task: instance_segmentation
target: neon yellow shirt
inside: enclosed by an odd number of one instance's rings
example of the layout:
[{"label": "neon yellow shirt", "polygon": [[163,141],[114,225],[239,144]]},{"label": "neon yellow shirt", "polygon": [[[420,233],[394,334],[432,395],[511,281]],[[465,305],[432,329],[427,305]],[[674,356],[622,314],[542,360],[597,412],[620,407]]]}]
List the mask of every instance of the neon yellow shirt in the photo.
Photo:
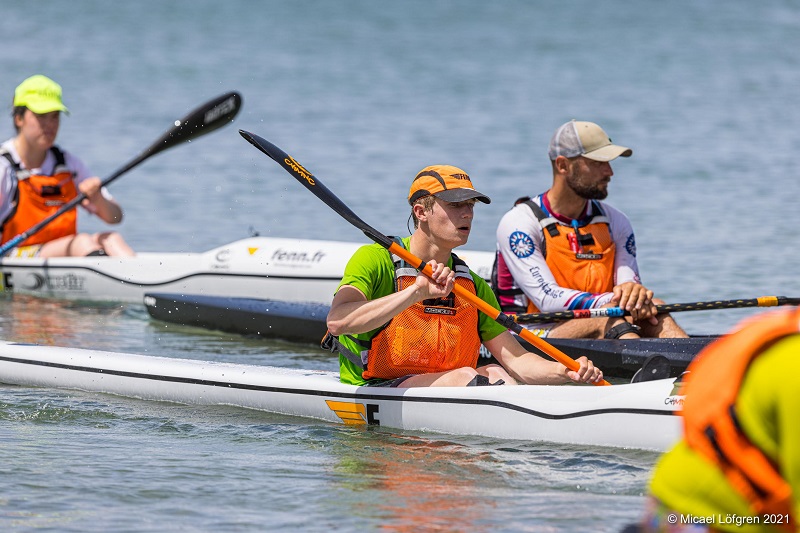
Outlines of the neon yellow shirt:
[{"label": "neon yellow shirt", "polygon": [[[338,287],[349,285],[360,290],[369,301],[392,294],[394,290],[394,266],[387,250],[378,244],[362,246],[353,255],[346,266],[343,278]],[[362,369],[340,354],[340,379],[343,383],[362,385],[366,383],[362,376]],[[481,341],[491,340],[506,330],[505,328],[483,313],[479,313],[478,326]],[[499,305],[493,292],[485,280],[470,270],[476,289],[477,296],[498,310]],[[343,334],[338,340],[353,353],[359,353],[364,349]],[[369,332],[352,336],[362,341],[368,341],[377,334],[378,328]],[[402,239],[404,246],[408,249],[410,237]],[[452,268],[452,257],[447,266]]]},{"label": "neon yellow shirt", "polygon": [[[744,379],[736,404],[736,411],[745,435],[774,462],[793,490],[793,511],[796,517],[800,516],[800,374],[795,370],[800,352],[800,334],[781,339],[753,361]],[[726,531],[749,532],[778,531],[763,524],[752,525],[724,523],[726,516],[744,517],[752,515],[746,500],[730,486],[723,473],[710,462],[680,441],[675,447],[663,456],[657,465],[650,486],[650,492],[667,507],[679,513],[700,517],[716,517],[712,527]]]}]

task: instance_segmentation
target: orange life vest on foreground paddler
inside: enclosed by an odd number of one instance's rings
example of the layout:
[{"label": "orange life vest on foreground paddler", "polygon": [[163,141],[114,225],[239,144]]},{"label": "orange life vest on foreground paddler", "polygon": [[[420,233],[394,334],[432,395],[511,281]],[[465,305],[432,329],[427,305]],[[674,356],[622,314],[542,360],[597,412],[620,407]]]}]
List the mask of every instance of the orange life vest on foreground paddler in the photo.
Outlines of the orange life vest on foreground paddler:
[{"label": "orange life vest on foreground paddler", "polygon": [[[73,178],[75,174],[66,167],[64,154],[54,145],[51,149],[56,159],[56,164],[51,175],[32,174],[29,170],[24,169],[6,152],[0,154],[8,160],[13,170],[16,181],[12,211],[2,223],[2,244],[21,234],[57,211],[65,204],[78,196],[78,191]],[[73,208],[18,245],[18,247],[45,243],[61,237],[75,234],[77,230],[77,211]]]}]

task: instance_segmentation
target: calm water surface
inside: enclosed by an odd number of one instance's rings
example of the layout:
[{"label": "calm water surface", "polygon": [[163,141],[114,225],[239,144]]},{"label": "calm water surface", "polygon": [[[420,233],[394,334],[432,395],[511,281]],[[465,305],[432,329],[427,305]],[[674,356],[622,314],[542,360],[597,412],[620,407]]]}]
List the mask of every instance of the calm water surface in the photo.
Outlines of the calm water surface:
[{"label": "calm water surface", "polygon": [[[618,142],[634,148],[634,157],[616,162],[609,200],[633,219],[643,280],[667,302],[800,294],[796,159],[799,152],[797,88],[800,84],[800,8],[791,1],[724,1],[666,3],[522,1],[364,2],[143,1],[130,3],[44,0],[35,4],[6,2],[0,24],[4,40],[0,97],[9,112],[14,86],[39,71],[61,82],[71,114],[63,119],[59,143],[80,155],[100,177],[109,175],[149,145],[176,119],[209,98],[230,90],[242,92],[245,105],[234,125],[150,159],[110,186],[127,213],[120,230],[136,250],[201,251],[250,235],[365,241],[363,236],[301,188],[283,170],[238,137],[237,127],[259,134],[295,156],[364,219],[386,234],[403,234],[408,208],[404,200],[411,176],[428,164],[449,163],[465,168],[494,203],[479,207],[469,248],[493,249],[495,224],[517,196],[540,193],[550,185],[546,146],[555,127],[572,118],[596,121]],[[0,387],[0,529],[11,531],[184,531],[339,530],[616,531],[639,515],[648,477],[658,455],[645,452],[354,429],[235,409],[183,407],[74,392]],[[151,322],[142,306],[95,306],[15,298],[0,299],[0,337],[15,341],[306,368],[334,368],[336,363],[313,347],[251,339]],[[722,332],[753,311],[683,313],[679,318],[691,333]],[[84,214],[79,221],[84,231],[103,228]],[[13,135],[10,117],[0,129],[3,139]]]}]

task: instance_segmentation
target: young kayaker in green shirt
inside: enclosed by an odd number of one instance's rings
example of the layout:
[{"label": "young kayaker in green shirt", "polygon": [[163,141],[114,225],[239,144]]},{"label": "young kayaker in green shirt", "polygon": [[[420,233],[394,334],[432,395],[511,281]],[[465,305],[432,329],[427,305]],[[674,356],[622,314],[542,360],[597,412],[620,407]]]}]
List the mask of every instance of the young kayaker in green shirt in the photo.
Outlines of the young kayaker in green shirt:
[{"label": "young kayaker in green shirt", "polygon": [[[508,331],[454,293],[453,288],[457,284],[499,309],[497,301],[487,283],[473,272],[452,252],[466,243],[472,228],[474,204],[478,201],[489,203],[488,197],[474,189],[466,172],[449,164],[423,168],[412,182],[408,197],[415,229],[412,235],[400,242],[414,255],[428,262],[433,271],[432,279],[420,274],[378,245],[363,246],[351,258],[332,303],[327,323],[330,334],[326,339],[330,348],[340,353],[341,381],[357,385],[405,387],[440,386],[583,383],[600,382],[603,374],[585,357],[577,358],[580,368],[574,371],[527,351]],[[476,367],[481,344],[501,363]]]}]

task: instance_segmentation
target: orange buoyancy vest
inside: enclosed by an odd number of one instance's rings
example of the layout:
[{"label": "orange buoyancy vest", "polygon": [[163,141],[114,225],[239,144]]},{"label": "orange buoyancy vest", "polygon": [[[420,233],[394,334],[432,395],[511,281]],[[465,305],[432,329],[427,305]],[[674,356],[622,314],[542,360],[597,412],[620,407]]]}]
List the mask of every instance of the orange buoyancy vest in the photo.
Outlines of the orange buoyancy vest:
[{"label": "orange buoyancy vest", "polygon": [[[372,340],[367,356],[367,367],[363,374],[364,379],[378,378],[389,379],[414,374],[442,372],[468,366],[476,368],[481,343],[478,331],[478,309],[453,292],[448,297],[417,302],[393,318]],[[467,265],[454,257],[453,265],[456,275],[454,283],[476,295],[475,286]],[[412,267],[396,268],[396,291],[400,291],[414,284],[418,272]]]},{"label": "orange buoyancy vest", "polygon": [[783,337],[800,333],[800,308],[766,313],[740,330],[718,340],[701,352],[689,366],[685,387],[685,399],[682,414],[684,422],[684,437],[688,446],[717,466],[724,474],[733,488],[747,500],[755,514],[777,514],[790,516],[790,528],[794,527],[797,517],[792,517],[792,489],[773,462],[745,436],[736,415],[736,401],[749,365],[766,347]]},{"label": "orange buoyancy vest", "polygon": [[[417,302],[394,317],[366,342],[351,336],[347,337],[365,349],[359,354],[353,353],[336,338],[328,333],[323,341],[322,347],[338,352],[363,369],[362,377],[366,380],[375,378],[392,379],[412,374],[436,373],[464,367],[476,368],[481,344],[478,322],[478,309],[452,291],[447,297]],[[399,292],[415,283],[418,271],[392,253],[395,274],[394,291]],[[455,255],[451,254],[456,284],[476,295],[475,284],[467,265]],[[403,245],[402,241],[396,238],[395,242]]]},{"label": "orange buoyancy vest", "polygon": [[[570,227],[560,223],[555,218],[550,216],[539,206],[531,200],[523,202],[530,207],[543,229],[544,241],[543,254],[558,286],[593,293],[604,293],[614,289],[614,268],[616,247],[610,232],[608,219],[597,202],[592,201],[593,217],[582,227]],[[540,313],[539,309],[529,299],[526,313]]]},{"label": "orange buoyancy vest", "polygon": [[[57,160],[52,175],[33,174],[16,163],[8,152],[1,153],[10,163],[15,183],[12,203],[13,207],[9,215],[2,223],[2,244],[23,233],[54,213],[65,204],[78,196],[77,188],[73,179],[75,174],[66,167],[64,154],[54,145],[51,149]],[[42,244],[64,236],[72,235],[77,232],[77,212],[73,209],[65,213],[18,245],[21,246]]]}]

